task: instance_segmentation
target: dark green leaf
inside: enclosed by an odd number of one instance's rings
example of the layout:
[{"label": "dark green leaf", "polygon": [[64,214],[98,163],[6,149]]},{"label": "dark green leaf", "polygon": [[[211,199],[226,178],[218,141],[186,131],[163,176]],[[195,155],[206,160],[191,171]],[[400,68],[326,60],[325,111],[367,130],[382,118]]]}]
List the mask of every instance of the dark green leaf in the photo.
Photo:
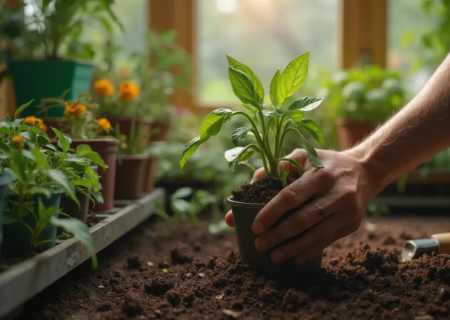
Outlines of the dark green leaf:
[{"label": "dark green leaf", "polygon": [[239,70],[229,67],[229,77],[233,91],[238,98],[245,104],[250,104],[258,109],[261,109],[258,93],[257,93],[252,81],[245,73]]},{"label": "dark green leaf", "polygon": [[17,109],[14,114],[14,119],[16,119],[18,115],[30,105],[34,100],[32,100],[22,105],[18,108]]},{"label": "dark green leaf", "polygon": [[247,135],[250,130],[249,128],[241,127],[239,128],[237,128],[232,134],[231,139],[234,145],[237,146],[239,143],[241,141],[248,137],[247,136]]},{"label": "dark green leaf", "polygon": [[319,127],[313,120],[307,119],[303,119],[300,123],[300,128],[309,133],[314,139],[323,145],[325,145],[325,142],[323,133]]},{"label": "dark green leaf", "polygon": [[297,130],[301,140],[300,142],[302,147],[307,151],[308,157],[309,160],[312,166],[319,169],[324,167],[319,158],[317,153],[306,138],[302,135],[300,131]]},{"label": "dark green leaf", "polygon": [[91,162],[99,166],[104,169],[106,169],[106,165],[103,160],[97,152],[92,151],[91,147],[87,145],[79,145],[76,150],[76,153],[77,157],[81,158],[85,158]]},{"label": "dark green leaf", "polygon": [[202,137],[198,136],[192,140],[187,144],[186,145],[183,151],[182,156],[180,162],[180,166],[182,172],[183,168],[186,163],[195,152],[200,145],[207,141],[210,137],[210,136],[205,137],[201,138]]},{"label": "dark green leaf", "polygon": [[49,177],[55,182],[62,186],[65,190],[68,195],[79,205],[79,201],[75,195],[75,186],[70,183],[69,179],[66,174],[65,175],[62,171],[55,169],[49,169],[48,172]]},{"label": "dark green leaf", "polygon": [[51,127],[52,131],[54,132],[58,139],[58,144],[62,149],[64,153],[68,153],[67,152],[70,148],[70,142],[60,131],[55,128]]},{"label": "dark green leaf", "polygon": [[63,229],[67,232],[73,234],[75,238],[79,240],[87,249],[91,256],[93,269],[98,267],[98,263],[94,246],[92,237],[88,227],[85,223],[79,220],[75,219],[59,219],[53,216],[50,221],[52,225],[59,227]]},{"label": "dark green leaf", "polygon": [[278,81],[277,88],[277,95],[278,103],[282,106],[289,98],[293,96],[296,91],[300,88],[306,79],[308,72],[308,63],[309,51],[292,60],[290,63],[289,63],[280,77]]},{"label": "dark green leaf", "polygon": [[304,97],[292,103],[288,108],[288,110],[294,110],[309,111],[314,109],[321,104],[321,102],[325,99],[321,98],[309,97]]},{"label": "dark green leaf", "polygon": [[211,136],[215,136],[219,133],[224,122],[228,121],[232,117],[233,111],[224,108],[220,108],[213,111],[205,117],[201,124],[200,133],[201,137]]},{"label": "dark green leaf", "polygon": [[278,68],[275,74],[272,79],[270,86],[270,98],[272,103],[275,108],[277,108],[279,107],[278,103],[277,94],[277,87],[279,79],[281,75],[280,71]]},{"label": "dark green leaf", "polygon": [[245,73],[251,80],[252,81],[257,93],[258,93],[259,101],[257,101],[261,104],[263,102],[264,98],[264,90],[262,85],[259,79],[258,78],[250,68],[234,59],[228,56],[226,56],[228,60],[229,66],[233,67],[234,69],[239,70]]},{"label": "dark green leaf", "polygon": [[240,162],[248,160],[254,153],[255,151],[260,152],[259,147],[253,144],[251,144],[244,147],[237,147],[229,150],[225,152],[225,157],[228,162],[229,162],[229,166],[231,171],[235,171],[237,166]]}]

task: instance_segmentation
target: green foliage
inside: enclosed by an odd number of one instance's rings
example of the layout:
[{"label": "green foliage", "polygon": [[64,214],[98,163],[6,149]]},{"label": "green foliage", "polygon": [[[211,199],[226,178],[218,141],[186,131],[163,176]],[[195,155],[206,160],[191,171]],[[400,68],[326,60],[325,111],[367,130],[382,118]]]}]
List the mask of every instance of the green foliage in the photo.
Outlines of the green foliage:
[{"label": "green foliage", "polygon": [[398,72],[391,70],[384,70],[377,66],[364,66],[366,67],[356,68],[340,72],[331,77],[325,77],[323,80],[323,88],[319,91],[326,96],[329,109],[329,114],[330,118],[340,117],[344,119],[368,120],[374,123],[377,123],[384,120],[391,115],[403,105],[405,98],[405,90],[403,86]]},{"label": "green foliage", "polygon": [[295,102],[288,107],[288,102],[302,85],[307,77],[309,51],[290,62],[282,73],[276,72],[270,86],[270,95],[273,105],[268,107],[263,103],[264,91],[259,80],[250,68],[227,56],[229,64],[229,77],[233,91],[250,113],[220,108],[213,111],[202,121],[200,128],[200,134],[186,145],[180,161],[180,166],[182,170],[187,161],[193,156],[199,146],[218,134],[224,124],[236,116],[243,116],[251,124],[250,128],[238,128],[232,135],[232,140],[235,145],[244,139],[251,133],[256,142],[243,147],[238,147],[226,152],[225,157],[230,164],[230,168],[233,172],[239,163],[248,165],[248,159],[256,152],[261,156],[266,173],[270,175],[279,176],[278,163],[286,160],[280,156],[283,152],[282,148],[285,136],[290,130],[300,135],[302,147],[307,151],[309,160],[314,167],[319,168],[323,167],[314,149],[302,134],[302,130],[308,133],[312,133],[312,137],[322,143],[323,135],[317,125],[312,120],[304,121],[304,111],[314,110],[324,99],[306,97]]},{"label": "green foliage", "polygon": [[131,122],[130,135],[128,137],[121,133],[119,124],[116,125],[115,132],[115,137],[119,142],[119,146],[118,153],[121,154],[135,155],[136,154],[146,154],[148,147],[140,143],[144,140],[149,138],[153,135],[159,132],[159,128],[154,128],[147,133],[143,133],[143,128],[144,122],[141,121],[136,127],[136,117],[132,117]]}]

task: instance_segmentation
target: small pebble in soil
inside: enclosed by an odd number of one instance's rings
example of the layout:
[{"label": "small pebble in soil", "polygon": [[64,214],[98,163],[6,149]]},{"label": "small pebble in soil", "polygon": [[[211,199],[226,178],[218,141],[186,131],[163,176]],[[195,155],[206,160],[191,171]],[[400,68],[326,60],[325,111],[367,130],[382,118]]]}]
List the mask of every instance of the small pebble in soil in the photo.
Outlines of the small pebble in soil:
[{"label": "small pebble in soil", "polygon": [[127,262],[128,268],[134,269],[138,269],[142,264],[140,257],[136,254],[133,254],[128,257]]},{"label": "small pebble in soil", "polygon": [[438,289],[438,296],[440,300],[444,302],[450,299],[450,288],[447,286],[443,286]]},{"label": "small pebble in soil", "polygon": [[195,299],[195,295],[193,291],[189,291],[185,293],[182,299],[184,304],[187,306],[192,306]]},{"label": "small pebble in soil", "polygon": [[283,300],[282,307],[289,311],[294,312],[308,304],[308,296],[302,292],[296,290],[292,288],[285,293]]},{"label": "small pebble in soil", "polygon": [[156,295],[156,296],[165,294],[166,292],[174,287],[174,282],[171,280],[164,277],[157,277],[152,279],[149,283],[144,285],[144,288],[147,293],[151,294]]},{"label": "small pebble in soil", "polygon": [[180,244],[182,243],[178,244],[176,248],[172,249],[171,254],[171,259],[174,264],[180,264],[191,263],[193,259],[193,256],[188,247],[186,244]]},{"label": "small pebble in soil", "polygon": [[174,290],[170,290],[166,292],[165,297],[168,302],[174,307],[176,307],[181,301],[181,296],[179,292]]},{"label": "small pebble in soil", "polygon": [[213,286],[217,288],[224,288],[229,282],[228,277],[224,276],[217,276],[212,282]]},{"label": "small pebble in soil", "polygon": [[130,292],[128,292],[125,296],[125,300],[122,309],[123,313],[124,313],[129,317],[135,317],[142,314],[143,312],[143,303],[139,296],[137,294]]},{"label": "small pebble in soil", "polygon": [[271,288],[270,288],[267,287],[260,291],[259,297],[261,301],[274,304],[281,300],[281,296],[279,292]]}]

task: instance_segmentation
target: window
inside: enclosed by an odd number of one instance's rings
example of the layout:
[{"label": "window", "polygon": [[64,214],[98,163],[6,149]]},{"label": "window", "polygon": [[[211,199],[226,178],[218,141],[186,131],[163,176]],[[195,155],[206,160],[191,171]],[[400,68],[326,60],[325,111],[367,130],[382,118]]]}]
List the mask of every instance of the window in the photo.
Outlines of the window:
[{"label": "window", "polygon": [[198,73],[197,77],[197,103],[201,105],[210,105],[237,103],[228,80],[226,54],[249,66],[261,80],[268,97],[268,85],[277,68],[283,69],[287,62],[306,51],[311,50],[309,74],[302,94],[309,90],[317,91],[318,85],[315,81],[320,81],[319,75],[323,72],[333,72],[338,66],[338,29],[339,0],[197,0],[197,51],[198,55],[197,62]]}]

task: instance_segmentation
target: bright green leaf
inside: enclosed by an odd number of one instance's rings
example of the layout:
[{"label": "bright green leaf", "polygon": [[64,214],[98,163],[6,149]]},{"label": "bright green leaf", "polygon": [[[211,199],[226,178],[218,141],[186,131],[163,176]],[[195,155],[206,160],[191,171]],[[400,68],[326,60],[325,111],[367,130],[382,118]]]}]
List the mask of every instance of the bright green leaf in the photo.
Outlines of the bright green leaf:
[{"label": "bright green leaf", "polygon": [[64,153],[67,153],[70,147],[70,142],[67,138],[66,140],[66,136],[61,133],[60,131],[55,128],[51,127],[52,131],[54,132],[58,139],[58,144],[62,149]]},{"label": "bright green leaf", "polygon": [[296,110],[290,111],[286,112],[286,113],[295,123],[301,122],[304,117],[304,115],[303,111]]},{"label": "bright green leaf", "polygon": [[192,140],[187,144],[186,145],[184,149],[181,157],[180,164],[181,171],[183,171],[183,168],[186,163],[195,152],[201,144],[202,144],[208,140],[209,140],[210,136],[207,136],[202,138],[201,136],[198,136]]},{"label": "bright green leaf", "polygon": [[229,166],[231,171],[235,171],[235,170],[237,166],[240,162],[248,160],[254,153],[255,151],[260,152],[260,151],[259,147],[253,144],[251,144],[244,147],[237,147],[226,151],[224,155],[226,159],[229,163]]},{"label": "bright green leaf", "polygon": [[289,98],[293,96],[296,91],[300,88],[306,79],[308,72],[308,63],[309,51],[291,61],[286,67],[284,71],[280,77],[278,81],[277,88],[277,97],[279,105],[282,106]]},{"label": "bright green leaf", "polygon": [[325,142],[323,133],[319,126],[312,120],[308,119],[303,119],[299,124],[301,128],[302,129],[307,132],[317,141],[323,145],[325,145]]},{"label": "bright green leaf", "polygon": [[270,88],[270,98],[272,103],[275,108],[277,108],[279,107],[278,103],[277,94],[277,87],[279,79],[281,75],[280,71],[278,68],[277,70],[271,81]]},{"label": "bright green leaf", "polygon": [[210,136],[214,136],[219,133],[224,122],[228,121],[232,117],[233,111],[224,108],[220,108],[213,111],[205,117],[201,124],[200,133],[200,137]]},{"label": "bright green leaf", "polygon": [[324,99],[323,98],[309,97],[304,97],[292,103],[288,108],[288,110],[294,110],[309,111],[314,109],[319,106]]},{"label": "bright green leaf", "polygon": [[177,189],[173,195],[170,197],[174,199],[181,198],[185,198],[191,196],[193,192],[193,189],[189,187],[182,187],[184,188]]},{"label": "bright green leaf", "polygon": [[17,109],[14,114],[14,119],[16,119],[19,114],[20,116],[20,113],[26,109],[34,100],[32,100],[22,105],[18,108]]},{"label": "bright green leaf", "polygon": [[74,185],[72,185],[69,179],[66,174],[65,175],[62,171],[55,169],[49,169],[48,172],[49,177],[55,182],[61,185],[65,190],[68,195],[79,205],[79,201],[75,195],[75,189]]},{"label": "bright green leaf", "polygon": [[229,77],[233,91],[235,94],[243,103],[252,105],[258,109],[262,109],[259,102],[259,97],[257,92],[251,79],[243,72],[239,70],[229,67]]},{"label": "bright green leaf", "polygon": [[252,81],[257,93],[258,93],[259,101],[257,101],[261,104],[264,99],[264,90],[262,85],[259,79],[258,78],[250,68],[234,59],[228,56],[226,56],[228,60],[229,66],[230,66],[237,70],[244,72],[251,80]]},{"label": "bright green leaf", "polygon": [[286,161],[290,162],[292,166],[299,168],[302,168],[303,170],[303,166],[299,163],[293,159],[289,158],[283,158],[276,160],[279,162]]}]

